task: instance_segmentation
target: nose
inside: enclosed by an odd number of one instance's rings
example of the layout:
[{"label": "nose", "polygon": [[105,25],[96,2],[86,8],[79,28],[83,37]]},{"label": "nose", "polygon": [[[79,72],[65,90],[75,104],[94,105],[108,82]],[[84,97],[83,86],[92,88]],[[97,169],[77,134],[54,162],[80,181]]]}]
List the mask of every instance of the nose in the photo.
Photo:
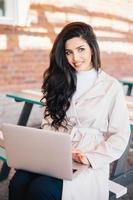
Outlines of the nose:
[{"label": "nose", "polygon": [[79,56],[77,52],[74,52],[73,55],[73,62],[77,62],[79,60]]}]

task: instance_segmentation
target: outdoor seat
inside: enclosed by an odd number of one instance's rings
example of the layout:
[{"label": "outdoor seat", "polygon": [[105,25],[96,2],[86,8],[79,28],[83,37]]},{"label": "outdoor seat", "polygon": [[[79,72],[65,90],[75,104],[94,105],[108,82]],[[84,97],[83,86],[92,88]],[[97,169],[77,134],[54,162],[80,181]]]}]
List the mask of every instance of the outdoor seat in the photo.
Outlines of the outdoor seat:
[{"label": "outdoor seat", "polygon": [[110,190],[109,200],[114,200],[121,197],[127,193],[127,187],[123,186],[122,185],[110,180],[109,181],[109,192]]}]

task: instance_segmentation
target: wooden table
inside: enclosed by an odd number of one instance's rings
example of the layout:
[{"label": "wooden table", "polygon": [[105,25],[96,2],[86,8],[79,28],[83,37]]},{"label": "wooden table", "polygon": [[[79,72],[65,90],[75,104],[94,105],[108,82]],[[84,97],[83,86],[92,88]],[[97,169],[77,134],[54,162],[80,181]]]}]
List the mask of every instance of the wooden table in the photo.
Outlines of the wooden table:
[{"label": "wooden table", "polygon": [[131,96],[133,85],[133,76],[129,77],[124,77],[118,80],[124,85],[127,85],[128,87],[126,95],[129,96]]},{"label": "wooden table", "polygon": [[[6,95],[8,97],[12,98],[17,102],[24,102],[24,106],[23,107],[17,123],[19,125],[26,126],[32,109],[34,104],[41,106],[42,106],[42,103],[40,101],[42,97],[42,96],[41,92],[30,90],[23,90],[25,91],[17,92],[12,92]],[[6,162],[4,162],[2,168],[0,172],[0,181],[1,181],[7,178],[10,171],[10,168],[8,167]],[[0,148],[0,152],[1,154],[0,159],[4,161],[6,161],[6,159],[4,157],[4,149],[2,148]]]},{"label": "wooden table", "polygon": [[27,122],[28,122],[29,116],[33,107],[33,105],[37,105],[42,106],[42,104],[40,100],[41,100],[42,96],[41,92],[30,90],[24,90],[21,92],[13,92],[6,95],[8,97],[12,98],[17,102],[24,102],[24,105],[20,116],[17,124],[20,125],[26,126]]}]

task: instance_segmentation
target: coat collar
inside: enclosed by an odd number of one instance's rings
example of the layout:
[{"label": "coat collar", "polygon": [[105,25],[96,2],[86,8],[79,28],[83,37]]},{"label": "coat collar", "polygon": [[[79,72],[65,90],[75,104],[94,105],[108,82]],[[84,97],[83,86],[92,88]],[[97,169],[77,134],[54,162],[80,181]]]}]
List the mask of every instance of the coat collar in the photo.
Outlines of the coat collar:
[{"label": "coat collar", "polygon": [[82,103],[84,100],[89,99],[100,96],[102,96],[106,93],[106,89],[107,85],[104,83],[110,80],[109,79],[108,77],[109,77],[105,72],[100,69],[98,73],[97,78],[92,88],[87,92],[78,98],[76,102],[74,103],[78,104]]}]

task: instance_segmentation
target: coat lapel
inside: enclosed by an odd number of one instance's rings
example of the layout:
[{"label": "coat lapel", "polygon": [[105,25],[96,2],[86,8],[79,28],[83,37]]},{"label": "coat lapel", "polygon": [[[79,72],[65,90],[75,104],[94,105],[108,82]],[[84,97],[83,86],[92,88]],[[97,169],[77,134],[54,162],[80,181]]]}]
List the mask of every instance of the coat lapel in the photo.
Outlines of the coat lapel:
[{"label": "coat lapel", "polygon": [[78,98],[75,102],[76,106],[77,105],[81,104],[84,100],[94,98],[99,96],[103,96],[106,92],[106,86],[105,81],[109,80],[107,78],[107,74],[101,70],[98,72],[98,76],[92,88],[87,92]]}]

